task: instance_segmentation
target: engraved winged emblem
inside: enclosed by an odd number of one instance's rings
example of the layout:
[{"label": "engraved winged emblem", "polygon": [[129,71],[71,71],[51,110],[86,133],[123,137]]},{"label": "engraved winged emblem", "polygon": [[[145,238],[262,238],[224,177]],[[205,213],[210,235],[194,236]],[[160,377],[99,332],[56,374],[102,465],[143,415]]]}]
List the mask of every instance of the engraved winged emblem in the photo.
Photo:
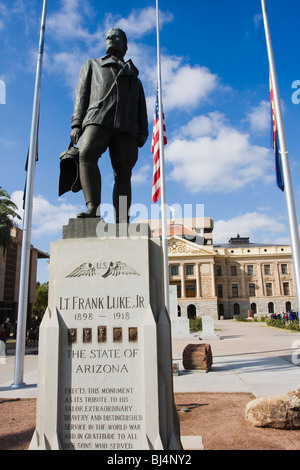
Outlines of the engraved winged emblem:
[{"label": "engraved winged emblem", "polygon": [[[104,278],[111,276],[130,275],[139,275],[135,270],[126,264],[120,261],[115,262],[111,261],[108,266],[103,275],[103,268],[101,269],[96,262],[94,264],[90,262],[85,262],[81,264],[77,267],[70,273],[65,278],[72,277],[90,277],[100,275]],[[107,262],[106,266],[109,264]]]},{"label": "engraved winged emblem", "polygon": [[79,267],[76,268],[68,275],[65,277],[75,277],[88,276],[92,276],[97,275],[96,269],[95,268],[93,264],[89,262],[84,262],[86,263],[82,263]]},{"label": "engraved winged emblem", "polygon": [[124,263],[120,261],[116,261],[118,262],[111,262],[108,269],[102,277],[105,278],[109,276],[130,275],[139,275],[134,269]]}]

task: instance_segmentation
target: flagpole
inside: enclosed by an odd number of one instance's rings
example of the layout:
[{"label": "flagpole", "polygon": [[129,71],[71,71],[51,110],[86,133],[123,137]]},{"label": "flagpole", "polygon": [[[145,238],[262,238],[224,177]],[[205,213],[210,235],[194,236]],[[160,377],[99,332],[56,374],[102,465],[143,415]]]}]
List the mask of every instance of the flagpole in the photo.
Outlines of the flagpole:
[{"label": "flagpole", "polygon": [[25,343],[28,297],[29,279],[31,234],[33,203],[33,198],[34,178],[36,158],[36,146],[38,134],[38,126],[40,99],[40,95],[42,68],[46,19],[47,0],[44,0],[43,5],[39,45],[34,96],[29,150],[25,202],[24,209],[23,230],[20,277],[17,330],[15,365],[14,382],[10,388],[18,388],[26,386],[23,381],[24,369]]},{"label": "flagpole", "polygon": [[168,313],[169,313],[169,281],[168,258],[167,231],[166,203],[165,184],[164,154],[164,144],[163,121],[162,95],[161,76],[160,44],[159,21],[159,13],[158,0],[156,0],[156,13],[157,35],[157,61],[158,83],[158,91],[159,113],[159,140],[160,158],[161,162],[160,166],[161,188],[161,201],[162,223],[162,240],[163,260],[164,282],[164,288],[165,306]]},{"label": "flagpole", "polygon": [[261,0],[268,54],[270,69],[271,80],[273,85],[274,102],[278,133],[280,153],[282,164],[282,168],[284,183],[284,189],[286,200],[290,232],[294,271],[298,304],[298,312],[300,308],[300,260],[299,237],[299,232],[294,199],[292,182],[288,156],[288,152],[284,127],[279,90],[276,71],[272,44],[265,0]]}]

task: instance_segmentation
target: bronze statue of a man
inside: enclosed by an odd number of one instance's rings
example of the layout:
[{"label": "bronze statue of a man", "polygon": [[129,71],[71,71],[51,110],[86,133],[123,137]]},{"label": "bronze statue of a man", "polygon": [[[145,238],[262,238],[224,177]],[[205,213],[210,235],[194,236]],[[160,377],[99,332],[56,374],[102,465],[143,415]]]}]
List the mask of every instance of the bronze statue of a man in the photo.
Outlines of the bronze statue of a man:
[{"label": "bronze statue of a man", "polygon": [[[115,211],[115,223],[124,222],[129,223],[129,211],[131,203],[131,180],[132,170],[138,158],[138,147],[142,147],[146,142],[149,132],[145,97],[143,88],[138,76],[139,72],[131,60],[124,62],[124,57],[127,50],[127,39],[125,33],[117,28],[111,28],[106,35],[106,54],[103,58],[89,60],[82,66],[76,92],[74,107],[74,112],[71,118],[72,127],[71,142],[79,147],[79,175],[87,208],[86,212],[80,213],[77,217],[95,217],[101,198],[101,177],[98,165],[98,160],[108,147],[114,174],[113,204]],[[119,202],[122,196],[127,198],[126,210],[121,214]]]}]

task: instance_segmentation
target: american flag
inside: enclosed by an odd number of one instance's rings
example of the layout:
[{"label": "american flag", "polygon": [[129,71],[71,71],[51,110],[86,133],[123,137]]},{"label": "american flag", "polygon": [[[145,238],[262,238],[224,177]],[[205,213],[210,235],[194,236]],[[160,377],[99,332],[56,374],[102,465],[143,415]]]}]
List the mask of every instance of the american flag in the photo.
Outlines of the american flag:
[{"label": "american flag", "polygon": [[[161,186],[160,163],[160,147],[159,124],[159,110],[158,89],[156,95],[156,100],[154,118],[153,132],[152,136],[151,151],[153,154],[153,172],[152,195],[152,199],[155,204],[161,195]],[[163,112],[163,129],[164,145],[167,145],[166,129],[164,116]]]},{"label": "american flag", "polygon": [[275,106],[271,76],[269,77],[270,93],[271,107],[272,129],[272,145],[274,150],[275,158],[276,183],[279,188],[284,192],[284,184],[282,168],[281,156],[279,150],[279,143],[277,126],[275,110]]}]

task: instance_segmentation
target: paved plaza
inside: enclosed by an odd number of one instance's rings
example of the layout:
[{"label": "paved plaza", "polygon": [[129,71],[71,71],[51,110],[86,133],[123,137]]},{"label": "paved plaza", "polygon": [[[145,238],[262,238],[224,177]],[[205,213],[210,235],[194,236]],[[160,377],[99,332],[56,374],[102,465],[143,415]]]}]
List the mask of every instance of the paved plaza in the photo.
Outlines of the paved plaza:
[{"label": "paved plaza", "polygon": [[[199,334],[191,334],[189,337],[173,341],[173,359],[179,363],[179,375],[174,377],[174,392],[184,393],[189,392],[252,393],[257,397],[279,395],[300,388],[300,366],[296,363],[300,361],[300,333],[271,328],[260,322],[239,322],[232,320],[215,320],[216,333],[221,338],[217,340],[204,341],[211,345],[213,356],[213,364],[210,372],[189,372],[184,370],[182,366],[182,353],[187,344],[204,342],[199,339]],[[37,372],[38,356],[32,348],[27,348],[24,364],[24,379],[25,387],[16,389],[11,388],[14,378],[15,357],[13,350],[4,358],[0,358],[0,398],[35,398],[37,394]]]},{"label": "paved plaza", "polygon": [[[215,332],[221,339],[205,341],[211,345],[213,356],[213,365],[210,372],[197,372],[189,373],[183,370],[181,364],[181,374],[174,377],[174,386],[175,392],[212,392],[233,393],[252,392],[256,397],[273,396],[300,388],[300,367],[295,363],[300,361],[300,333],[267,327],[264,323],[251,321],[243,322],[238,322],[234,320],[221,320],[215,322]],[[179,357],[185,346],[186,342],[177,340],[173,345],[173,357]],[[199,339],[196,334],[190,342],[197,343]]]}]

